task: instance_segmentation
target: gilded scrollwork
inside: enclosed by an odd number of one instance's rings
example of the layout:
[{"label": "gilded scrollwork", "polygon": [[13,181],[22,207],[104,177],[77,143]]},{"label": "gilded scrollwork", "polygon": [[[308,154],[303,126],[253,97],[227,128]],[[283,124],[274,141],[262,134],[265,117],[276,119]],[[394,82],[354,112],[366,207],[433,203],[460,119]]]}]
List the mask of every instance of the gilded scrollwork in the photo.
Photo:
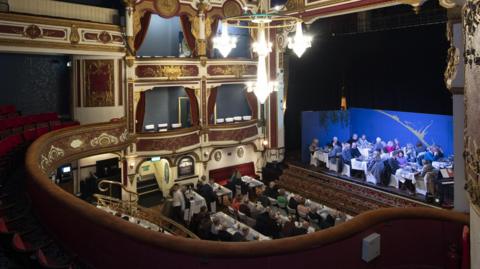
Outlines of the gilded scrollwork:
[{"label": "gilded scrollwork", "polygon": [[61,158],[65,155],[65,151],[62,149],[51,145],[51,146],[47,154],[43,154],[41,155],[40,168],[44,171],[46,171],[51,164],[57,160]]},{"label": "gilded scrollwork", "polygon": [[119,143],[119,139],[116,137],[107,133],[102,133],[97,137],[93,138],[90,142],[90,145],[93,147],[101,146],[102,147],[106,146],[115,145]]},{"label": "gilded scrollwork", "polygon": [[447,65],[446,69],[444,73],[444,79],[447,89],[451,90],[452,86],[452,82],[455,78],[457,73],[457,65],[459,64],[460,60],[459,49],[454,46],[453,35],[453,30],[452,25],[451,23],[447,23],[446,34],[447,34],[447,38],[450,42],[450,46],[447,52]]}]

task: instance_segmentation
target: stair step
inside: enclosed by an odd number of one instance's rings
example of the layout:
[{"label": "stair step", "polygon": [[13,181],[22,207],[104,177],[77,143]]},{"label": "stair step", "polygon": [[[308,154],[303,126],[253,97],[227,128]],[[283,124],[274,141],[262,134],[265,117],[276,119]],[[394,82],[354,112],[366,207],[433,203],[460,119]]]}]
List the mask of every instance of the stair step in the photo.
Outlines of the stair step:
[{"label": "stair step", "polygon": [[150,194],[155,192],[159,192],[160,194],[160,189],[156,188],[158,189],[149,190],[144,192],[139,193],[141,192],[138,193],[140,197],[145,195]]},{"label": "stair step", "polygon": [[147,185],[137,186],[137,191],[139,192],[141,190],[148,189],[154,187],[158,188],[158,186],[157,182],[155,182]]}]

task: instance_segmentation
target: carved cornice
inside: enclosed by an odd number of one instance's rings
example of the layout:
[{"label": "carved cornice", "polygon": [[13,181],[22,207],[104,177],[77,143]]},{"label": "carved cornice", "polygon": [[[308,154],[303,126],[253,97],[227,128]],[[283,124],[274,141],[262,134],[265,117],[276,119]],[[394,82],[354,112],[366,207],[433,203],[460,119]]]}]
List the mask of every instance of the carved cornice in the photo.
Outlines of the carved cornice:
[{"label": "carved cornice", "polygon": [[54,49],[78,51],[93,51],[124,54],[125,49],[125,41],[123,37],[122,31],[119,26],[70,20],[58,19],[6,13],[0,13],[0,45],[12,47],[27,47],[38,48],[48,50]]}]

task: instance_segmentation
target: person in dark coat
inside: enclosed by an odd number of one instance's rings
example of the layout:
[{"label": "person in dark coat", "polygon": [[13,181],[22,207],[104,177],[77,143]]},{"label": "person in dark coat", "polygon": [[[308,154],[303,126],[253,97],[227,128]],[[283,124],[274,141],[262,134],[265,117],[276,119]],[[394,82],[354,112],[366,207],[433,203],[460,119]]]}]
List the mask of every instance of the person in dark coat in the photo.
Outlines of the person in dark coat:
[{"label": "person in dark coat", "polygon": [[203,182],[198,190],[198,194],[203,197],[206,201],[207,206],[209,211],[211,211],[211,203],[216,201],[217,196],[216,195],[213,189],[212,183],[211,182],[207,183]]},{"label": "person in dark coat", "polygon": [[265,210],[265,211],[257,216],[256,220],[256,224],[254,229],[261,233],[261,234],[272,237],[277,238],[279,233],[279,226],[278,226],[276,221],[270,216],[270,212],[269,210]]}]

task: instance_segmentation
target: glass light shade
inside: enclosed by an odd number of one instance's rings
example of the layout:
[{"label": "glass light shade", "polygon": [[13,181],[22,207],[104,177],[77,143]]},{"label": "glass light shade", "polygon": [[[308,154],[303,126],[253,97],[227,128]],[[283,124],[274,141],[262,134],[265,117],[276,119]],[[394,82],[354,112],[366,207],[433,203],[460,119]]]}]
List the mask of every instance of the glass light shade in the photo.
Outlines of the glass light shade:
[{"label": "glass light shade", "polygon": [[288,48],[292,49],[298,57],[301,57],[306,50],[306,49],[311,47],[312,37],[303,34],[302,26],[302,22],[297,22],[296,25],[296,31],[294,37],[295,38],[288,38]]},{"label": "glass light shade", "polygon": [[265,31],[264,27],[260,27],[258,30],[257,37],[257,41],[252,44],[253,50],[260,57],[267,57],[269,53],[270,53],[272,48],[272,44],[266,41],[265,35]]},{"label": "glass light shade", "polygon": [[216,36],[213,40],[213,44],[214,48],[219,50],[223,57],[227,57],[231,50],[236,47],[237,39],[234,37],[229,36],[227,23],[223,22],[225,23],[222,23],[222,32],[220,36]]}]

